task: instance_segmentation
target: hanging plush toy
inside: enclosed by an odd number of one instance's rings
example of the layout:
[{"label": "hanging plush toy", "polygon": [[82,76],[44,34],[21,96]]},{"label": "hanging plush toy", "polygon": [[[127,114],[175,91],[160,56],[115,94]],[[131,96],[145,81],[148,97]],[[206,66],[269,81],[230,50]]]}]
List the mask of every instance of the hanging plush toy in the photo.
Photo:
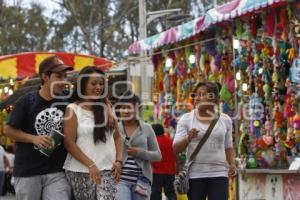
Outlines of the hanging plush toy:
[{"label": "hanging plush toy", "polygon": [[204,72],[205,68],[205,53],[202,53],[200,57],[199,66],[199,71]]},{"label": "hanging plush toy", "polygon": [[294,48],[293,48],[289,49],[288,59],[290,63],[291,62],[294,60],[295,56],[296,53]]},{"label": "hanging plush toy", "polygon": [[263,158],[266,162],[269,168],[272,168],[275,164],[275,153],[270,149],[267,150],[262,152],[262,156]]},{"label": "hanging plush toy", "polygon": [[235,85],[234,75],[232,74],[227,73],[229,74],[225,77],[224,78],[224,83],[227,87],[230,92],[233,93],[234,93]]},{"label": "hanging plush toy", "polygon": [[293,133],[293,128],[288,128],[287,131],[287,135],[285,143],[285,146],[290,152],[291,150],[295,145],[295,143]]},{"label": "hanging plush toy", "polygon": [[292,109],[291,94],[287,94],[285,98],[285,103],[284,114],[287,119],[288,124],[289,128],[292,124],[292,118],[295,114],[295,111]]},{"label": "hanging plush toy", "polygon": [[243,25],[241,21],[240,20],[236,20],[235,27],[235,31],[236,29],[235,34],[235,35],[238,40],[242,39],[243,29]]},{"label": "hanging plush toy", "polygon": [[207,55],[204,66],[204,71],[205,77],[209,77],[211,68],[210,65],[209,55],[208,57]]},{"label": "hanging plush toy", "polygon": [[259,138],[260,136],[260,130],[262,125],[261,116],[261,111],[260,107],[262,106],[262,101],[258,94],[256,92],[251,95],[249,103],[249,112],[251,120],[250,127],[251,132],[255,135],[256,138]]},{"label": "hanging plush toy", "polygon": [[231,108],[228,102],[223,101],[221,104],[222,112],[225,113],[229,113]]},{"label": "hanging plush toy", "polygon": [[287,88],[286,94],[291,94],[292,92],[292,88],[293,90],[292,85],[292,84],[289,78],[287,78],[285,84],[286,90]]},{"label": "hanging plush toy", "polygon": [[183,78],[185,75],[187,70],[186,65],[185,59],[184,57],[180,57],[175,67],[175,72],[176,74],[179,78]]},{"label": "hanging plush toy", "polygon": [[293,122],[294,134],[295,134],[299,135],[300,133],[300,112],[296,112],[298,113],[293,117]]},{"label": "hanging plush toy", "polygon": [[255,53],[253,60],[254,65],[254,69],[252,71],[252,75],[256,77],[257,77],[257,76],[259,72],[260,65],[260,61],[259,54],[257,53]]},{"label": "hanging plush toy", "polygon": [[177,78],[177,82],[176,86],[177,90],[176,95],[177,93],[177,98],[176,98],[177,100],[175,101],[179,102],[183,102],[184,98],[184,96],[182,90],[182,84],[183,80],[181,78]]},{"label": "hanging plush toy", "polygon": [[253,155],[254,154],[250,154],[248,159],[247,162],[247,167],[250,168],[257,168],[257,162]]},{"label": "hanging plush toy", "polygon": [[275,121],[274,127],[277,129],[280,129],[282,127],[283,123],[283,116],[282,109],[279,102],[275,102],[274,105],[274,107],[272,115]]},{"label": "hanging plush toy", "polygon": [[160,117],[159,118],[160,110],[160,104],[157,102],[154,106],[154,112],[153,110],[154,114],[154,121],[158,121]]},{"label": "hanging plush toy", "polygon": [[171,84],[170,75],[169,74],[165,74],[163,82],[164,86],[164,90],[165,92],[169,92],[171,88],[171,86],[170,88]]},{"label": "hanging plush toy", "polygon": [[264,97],[265,104],[267,105],[271,104],[271,95],[270,88],[269,84],[265,83],[263,87]]},{"label": "hanging plush toy", "polygon": [[246,133],[242,132],[241,133],[241,134],[238,147],[238,151],[239,155],[248,155],[249,153],[250,146],[249,145],[249,137]]},{"label": "hanging plush toy", "polygon": [[271,78],[271,74],[268,66],[265,62],[263,66],[262,70],[263,68],[262,75],[262,81],[265,83],[269,83],[269,82]]},{"label": "hanging plush toy", "polygon": [[267,137],[268,136],[272,136],[273,134],[272,135],[273,131],[272,124],[269,120],[268,117],[265,123],[265,128]]},{"label": "hanging plush toy", "polygon": [[220,93],[220,99],[224,101],[229,101],[231,98],[232,97],[231,93],[228,88],[226,84],[224,84],[221,89],[219,95]]}]

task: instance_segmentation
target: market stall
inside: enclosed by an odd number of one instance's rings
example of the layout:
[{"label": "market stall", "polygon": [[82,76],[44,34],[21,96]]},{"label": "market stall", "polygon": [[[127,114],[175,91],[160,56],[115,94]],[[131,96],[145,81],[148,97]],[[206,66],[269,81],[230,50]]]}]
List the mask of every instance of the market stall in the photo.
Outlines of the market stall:
[{"label": "market stall", "polygon": [[[225,25],[217,28],[208,29],[205,33],[195,35],[193,38],[182,41],[168,47],[163,47],[156,50],[153,59],[155,70],[155,90],[153,98],[154,108],[154,120],[162,122],[163,126],[168,128],[171,136],[173,136],[179,118],[185,113],[194,108],[191,95],[194,84],[203,80],[208,80],[220,83],[220,90],[221,104],[220,109],[231,116],[234,116],[234,77],[233,68],[231,65],[233,57],[232,50],[231,28]],[[235,195],[235,185],[231,183],[232,191],[231,195]],[[182,154],[180,159],[185,160],[185,154]],[[176,48],[176,46],[187,46],[183,48]],[[189,45],[195,43],[195,45]]]},{"label": "market stall", "polygon": [[285,6],[271,7],[263,10],[263,12],[240,18],[236,23],[235,41],[236,45],[236,56],[234,64],[236,75],[236,84],[238,100],[240,111],[239,115],[240,123],[240,137],[238,149],[239,155],[239,161],[242,171],[239,182],[240,187],[239,194],[241,199],[299,199],[300,195],[299,190],[300,180],[295,174],[299,173],[299,166],[290,166],[297,156],[299,158],[300,146],[300,112],[299,108],[300,86],[299,45],[300,37],[299,33],[300,5],[299,1],[290,3]]},{"label": "market stall", "polygon": [[[134,43],[130,46],[129,51],[134,54],[146,50],[152,57],[155,68],[155,93],[153,100],[156,106],[154,110],[155,119],[162,121],[165,126],[175,128],[178,117],[191,108],[191,100],[188,95],[193,84],[202,79],[206,79],[220,82],[222,105],[220,109],[230,115],[234,119],[235,136],[240,172],[238,178],[238,199],[299,199],[300,179],[295,174],[299,173],[299,167],[289,171],[290,163],[299,155],[300,147],[300,115],[299,111],[300,79],[299,55],[300,19],[300,1],[270,0],[235,0],[223,6],[211,9],[205,15],[185,24],[178,26],[159,34]],[[231,184],[231,189],[236,187]]]}]

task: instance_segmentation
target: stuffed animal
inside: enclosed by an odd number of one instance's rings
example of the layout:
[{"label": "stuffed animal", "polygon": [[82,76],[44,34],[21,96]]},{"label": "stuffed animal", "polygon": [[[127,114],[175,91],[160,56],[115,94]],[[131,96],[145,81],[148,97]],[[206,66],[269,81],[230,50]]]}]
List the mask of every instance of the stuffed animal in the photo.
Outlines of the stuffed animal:
[{"label": "stuffed animal", "polygon": [[265,102],[267,106],[268,105],[271,103],[271,96],[270,85],[266,83],[263,85],[264,99]]},{"label": "stuffed animal", "polygon": [[275,121],[274,127],[277,129],[279,128],[280,129],[282,127],[283,123],[283,116],[282,109],[279,102],[275,102],[273,112],[272,114],[273,118]]},{"label": "stuffed animal", "polygon": [[257,168],[257,162],[253,155],[254,154],[250,154],[248,159],[247,162],[247,167],[250,168]]},{"label": "stuffed animal", "polygon": [[294,116],[295,114],[295,113],[292,108],[292,101],[291,94],[287,94],[285,97],[285,117],[289,118],[290,117]]},{"label": "stuffed animal", "polygon": [[262,78],[261,78],[264,83],[269,83],[271,79],[271,73],[267,62],[264,61],[264,63],[262,67],[262,75],[261,73]]},{"label": "stuffed animal", "polygon": [[272,135],[273,129],[272,124],[269,120],[268,117],[265,123],[265,128],[267,137],[268,136],[272,136],[273,134]]},{"label": "stuffed animal", "polygon": [[294,134],[299,135],[300,133],[300,113],[298,112],[293,118],[293,122]]},{"label": "stuffed animal", "polygon": [[187,67],[187,65],[185,61],[184,57],[180,57],[178,62],[177,63],[175,67],[175,71],[176,75],[180,78],[183,78],[185,76],[187,69],[186,65]]}]

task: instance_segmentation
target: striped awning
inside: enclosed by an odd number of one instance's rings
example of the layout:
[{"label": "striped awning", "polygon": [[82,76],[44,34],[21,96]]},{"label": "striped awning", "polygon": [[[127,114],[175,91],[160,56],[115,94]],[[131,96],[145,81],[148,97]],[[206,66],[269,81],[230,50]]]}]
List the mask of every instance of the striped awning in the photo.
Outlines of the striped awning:
[{"label": "striped awning", "polygon": [[109,69],[112,65],[111,61],[104,58],[94,56],[78,54],[69,53],[55,52],[54,53],[50,52],[30,52],[17,54],[12,55],[0,56],[0,77],[4,79],[9,78],[19,78],[32,77],[38,73],[38,67],[41,61],[47,57],[55,55],[59,56],[65,64],[74,67],[74,70],[79,71],[83,67],[89,65],[94,65],[98,66],[105,71]]},{"label": "striped awning", "polygon": [[137,54],[142,52],[160,47],[164,45],[172,44],[185,39],[191,37],[217,23],[229,20],[255,11],[272,5],[277,4],[286,3],[287,0],[234,0],[224,5],[211,9],[203,16],[200,17],[181,25],[172,28],[168,30],[163,32],[139,41],[134,42],[128,49],[129,54]]}]

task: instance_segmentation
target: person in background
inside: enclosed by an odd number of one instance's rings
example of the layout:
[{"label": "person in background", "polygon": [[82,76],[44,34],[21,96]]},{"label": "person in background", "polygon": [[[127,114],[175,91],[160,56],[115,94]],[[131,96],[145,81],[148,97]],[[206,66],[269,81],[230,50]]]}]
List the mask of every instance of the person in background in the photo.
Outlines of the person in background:
[{"label": "person in background", "polygon": [[207,197],[210,200],[227,200],[229,195],[228,194],[229,185],[228,177],[236,176],[235,155],[233,147],[232,130],[232,121],[230,117],[223,113],[218,113],[217,109],[219,104],[219,92],[218,87],[215,83],[209,82],[200,82],[195,86],[192,97],[196,108],[190,112],[183,115],[178,123],[173,144],[175,154],[177,154],[186,150],[187,148],[187,160],[189,158],[201,139],[204,135],[213,119],[219,116],[216,124],[207,140],[196,156],[195,160],[192,164],[188,173],[189,181],[189,187],[188,196],[189,200],[206,200]]},{"label": "person in background", "polygon": [[123,165],[121,173],[120,181],[118,185],[118,189],[117,200],[149,200],[151,194],[152,172],[152,168],[151,163],[154,161],[158,161],[161,159],[161,155],[154,131],[151,126],[143,121],[139,118],[141,101],[139,97],[135,95],[130,91],[126,91],[120,98],[116,106],[120,106],[120,118],[119,127],[123,144]]},{"label": "person in background", "polygon": [[11,194],[15,194],[15,191],[12,183],[14,182],[12,175],[14,164],[14,158],[15,156],[13,152],[13,148],[12,146],[8,146],[6,149],[6,150],[5,154],[7,158],[9,163],[9,167],[6,168],[5,173],[5,183],[3,189],[3,193],[1,194],[5,194],[7,193]]},{"label": "person in background", "polygon": [[164,127],[160,124],[153,124],[152,127],[156,135],[156,136],[162,156],[162,160],[159,162],[154,162],[152,163],[153,169],[153,180],[152,187],[151,200],[161,200],[162,198],[162,188],[168,200],[176,200],[176,195],[173,184],[174,182],[176,170],[176,160],[175,155],[173,151],[173,143],[172,139],[164,134]]},{"label": "person in background", "polygon": [[74,95],[75,102],[68,105],[65,113],[64,122],[65,146],[69,153],[65,162],[64,167],[68,179],[71,185],[74,196],[76,200],[115,200],[116,188],[120,176],[122,160],[122,144],[120,134],[119,135],[117,120],[112,128],[106,128],[106,122],[110,111],[106,104],[106,80],[105,73],[100,69],[95,66],[86,66],[80,71]]},{"label": "person in background", "polygon": [[41,149],[46,149],[52,147],[52,141],[49,136],[52,130],[62,131],[62,122],[65,106],[68,102],[65,98],[61,98],[66,85],[66,72],[73,69],[72,67],[65,65],[59,57],[55,56],[51,56],[44,59],[39,66],[39,73],[42,84],[39,90],[30,92],[21,97],[14,106],[13,110],[3,133],[10,138],[16,141],[16,148],[13,174],[15,181],[16,200],[69,200],[71,196],[71,190],[62,167],[67,153],[63,145],[59,145],[53,152],[49,158],[40,152]]},{"label": "person in background", "polygon": [[6,156],[4,148],[3,148],[1,144],[0,147],[0,200],[2,194],[5,181],[5,170],[8,168],[10,168],[9,162],[7,156]]}]

